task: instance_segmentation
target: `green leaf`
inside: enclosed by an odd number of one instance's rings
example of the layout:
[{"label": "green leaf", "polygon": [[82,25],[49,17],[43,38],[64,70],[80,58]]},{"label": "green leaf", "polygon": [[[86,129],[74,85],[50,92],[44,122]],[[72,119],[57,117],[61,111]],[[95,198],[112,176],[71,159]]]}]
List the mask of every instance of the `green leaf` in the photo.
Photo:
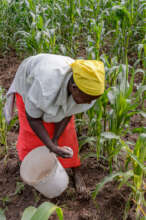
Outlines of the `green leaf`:
[{"label": "green leaf", "polygon": [[96,139],[98,138],[94,137],[89,137],[85,136],[85,137],[79,139],[79,151],[80,151],[83,145],[87,144],[94,145],[96,143]]},{"label": "green leaf", "polygon": [[25,209],[22,217],[21,220],[31,220],[32,216],[33,216],[37,209],[35,207],[31,206]]},{"label": "green leaf", "polygon": [[142,216],[144,217],[140,218],[140,220],[146,220],[146,216]]},{"label": "green leaf", "polygon": [[142,143],[146,143],[146,133],[142,133],[141,135],[140,133],[140,139],[144,142]]},{"label": "green leaf", "polygon": [[141,127],[137,128],[133,128],[132,130],[132,133],[144,133],[145,132],[146,134],[146,127]]},{"label": "green leaf", "polygon": [[59,220],[63,220],[64,218],[63,219],[63,214],[62,209],[58,207],[57,209],[56,207],[56,212],[59,218]]},{"label": "green leaf", "polygon": [[146,112],[141,111],[138,113],[140,113],[142,117],[146,118]]},{"label": "green leaf", "polygon": [[40,29],[42,29],[44,24],[43,19],[39,14],[37,21],[37,25],[38,29],[42,30]]},{"label": "green leaf", "polygon": [[43,220],[41,219],[45,220],[49,220],[48,219],[55,210],[57,210],[57,215],[58,213],[59,220],[63,220],[63,214],[62,209],[55,205],[49,202],[45,202],[39,206],[35,213],[32,217],[31,220]]},{"label": "green leaf", "polygon": [[82,156],[81,157],[82,160],[89,158],[97,158],[97,157],[96,153],[94,153],[90,152],[90,153],[85,154]]},{"label": "green leaf", "polygon": [[145,93],[146,89],[146,85],[142,86],[141,85],[138,89],[138,93],[141,98],[144,91]]},{"label": "green leaf", "polygon": [[104,178],[100,183],[96,185],[96,188],[92,195],[93,197],[93,199],[95,199],[97,194],[98,194],[99,191],[103,188],[106,183],[113,181],[114,178],[116,177],[120,177],[120,178],[124,177],[125,179],[125,176],[128,180],[133,174],[133,171],[131,170],[124,173],[125,172],[122,172],[112,173],[112,174]]},{"label": "green leaf", "polygon": [[101,135],[103,137],[106,139],[119,139],[120,137],[115,134],[116,133],[110,132],[102,132]]},{"label": "green leaf", "polygon": [[114,105],[116,100],[116,96],[118,92],[118,89],[116,87],[112,87],[110,91],[109,91],[107,95],[109,100],[112,105]]},{"label": "green leaf", "polygon": [[14,194],[16,195],[17,194],[21,193],[24,189],[24,183],[20,182],[17,182],[16,185],[16,189]]},{"label": "green leaf", "polygon": [[146,171],[146,167],[142,164],[134,154],[129,151],[127,151],[127,152],[132,159],[137,163],[144,172]]},{"label": "green leaf", "polygon": [[66,54],[67,51],[65,46],[62,44],[60,45],[60,49],[62,53],[62,54]]},{"label": "green leaf", "polygon": [[6,220],[6,218],[4,214],[4,209],[3,211],[0,207],[0,220]]}]

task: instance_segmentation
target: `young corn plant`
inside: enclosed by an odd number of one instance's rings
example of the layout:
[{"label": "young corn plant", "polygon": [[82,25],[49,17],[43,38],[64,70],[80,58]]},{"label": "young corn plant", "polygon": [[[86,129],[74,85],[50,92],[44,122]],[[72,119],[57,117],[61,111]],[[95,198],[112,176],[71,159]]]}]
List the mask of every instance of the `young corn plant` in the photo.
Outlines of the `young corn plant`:
[{"label": "young corn plant", "polygon": [[130,162],[132,163],[133,173],[132,186],[130,183],[129,185],[133,190],[133,199],[137,206],[136,213],[137,211],[137,220],[140,214],[140,207],[144,206],[142,205],[146,206],[146,203],[144,197],[145,190],[146,184],[144,181],[145,181],[146,169],[145,163],[146,161],[146,135],[145,133],[141,133],[137,141],[133,150],[130,149],[128,145],[126,145],[123,141],[124,150],[126,151],[127,155],[127,157],[125,165],[126,171],[128,168],[128,166]]},{"label": "young corn plant", "polygon": [[36,5],[33,1],[29,0],[27,1],[23,1],[23,4],[19,5],[21,6],[21,10],[25,9],[26,10],[28,14],[28,18],[27,18],[25,27],[23,27],[15,33],[15,37],[16,39],[21,37],[24,40],[18,40],[17,43],[18,47],[23,47],[23,48],[27,47],[29,50],[34,52],[35,53],[47,52],[49,51],[53,53],[54,51],[55,53],[55,40],[56,42],[55,28],[48,28],[49,24],[51,23],[51,19],[48,19],[48,16],[46,16],[46,11],[48,10],[49,12],[49,7],[45,8],[41,7],[43,6],[39,4]]},{"label": "young corn plant", "polygon": [[107,96],[110,102],[110,109],[107,115],[107,121],[106,119],[107,125],[104,127],[108,126],[108,131],[101,133],[102,138],[100,142],[100,143],[103,147],[103,151],[105,155],[109,162],[110,170],[111,172],[112,170],[112,165],[113,161],[118,162],[118,154],[120,153],[122,146],[120,142],[119,143],[119,138],[124,136],[129,130],[129,127],[130,119],[133,115],[137,113],[136,107],[137,109],[138,104],[137,102],[133,102],[133,100],[128,98],[129,95],[127,96],[129,89],[124,92],[122,92],[120,88],[114,87],[112,87]]},{"label": "young corn plant", "polygon": [[59,220],[63,220],[64,219],[63,217],[63,213],[61,208],[49,202],[45,202],[43,203],[37,208],[36,208],[32,206],[29,207],[25,209],[22,217],[21,220],[48,220],[50,216],[51,216],[54,211],[56,211],[57,215]]},{"label": "young corn plant", "polygon": [[97,161],[101,156],[105,156],[103,154],[103,146],[101,142],[101,135],[102,133],[107,131],[107,113],[106,113],[108,106],[108,98],[107,96],[108,92],[108,88],[103,95],[97,100],[93,108],[91,108],[88,112],[89,121],[88,126],[88,136],[96,137],[95,138],[96,142],[95,147],[96,145],[96,153]]},{"label": "young corn plant", "polygon": [[[96,146],[97,159],[102,156],[108,160],[110,169],[110,172],[112,172],[112,168],[113,162],[117,162],[114,164],[118,165],[118,156],[121,151],[122,147],[120,140],[120,138],[124,137],[129,131],[129,127],[130,119],[133,115],[138,114],[142,114],[144,117],[144,113],[137,109],[139,107],[141,98],[143,102],[143,94],[145,90],[144,86],[140,87],[134,97],[133,94],[134,79],[136,71],[130,67],[131,77],[130,81],[128,81],[128,74],[129,74],[127,65],[117,65],[116,59],[113,59],[112,62],[114,65],[112,68],[106,59],[108,67],[107,80],[107,84],[110,84],[112,87],[106,90],[104,94],[100,99],[98,99],[94,107],[88,111],[89,122],[88,131],[88,136],[96,137],[97,148]],[[104,56],[103,59],[107,58]],[[110,78],[108,75],[109,72]]]},{"label": "young corn plant", "polygon": [[104,29],[104,22],[101,17],[101,21],[96,21],[95,19],[91,19],[90,22],[90,30],[89,30],[91,34],[89,34],[87,39],[88,45],[87,50],[86,48],[87,52],[87,55],[88,59],[99,59],[100,54],[99,54],[101,46],[101,42],[103,41]]},{"label": "young corn plant", "polygon": [[13,118],[9,125],[7,123],[5,119],[4,113],[3,109],[5,104],[5,100],[6,98],[4,94],[4,88],[3,90],[0,86],[0,147],[2,147],[5,149],[3,150],[0,148],[0,156],[4,156],[7,155],[8,151],[7,137],[8,131],[10,131],[13,126],[15,125],[18,120],[18,117],[16,116]]},{"label": "young corn plant", "polygon": [[[126,185],[131,188],[131,194],[129,195],[129,199],[134,201],[137,207],[136,210],[136,217],[138,220],[140,216],[145,216],[144,207],[146,204],[144,197],[145,189],[145,185],[144,178],[146,174],[146,169],[145,165],[146,157],[146,147],[145,149],[146,143],[146,136],[145,134],[141,134],[138,139],[135,145],[133,150],[129,147],[127,143],[126,143],[122,140],[120,140],[122,147],[122,151],[123,149],[126,153],[127,157],[125,165],[125,172],[114,172],[108,176],[104,178],[101,182],[96,185],[96,189],[93,193],[93,199],[95,199],[98,193],[99,193],[106,183],[110,182],[114,180],[117,180],[119,184],[119,190],[123,185],[127,184]],[[128,215],[128,204],[125,210],[125,211],[125,213],[122,219],[126,220]],[[127,204],[130,202],[128,200]]]},{"label": "young corn plant", "polygon": [[7,131],[8,129],[5,119],[3,112],[3,109],[5,101],[4,91],[1,87],[0,90],[0,146],[4,146],[4,152],[0,152],[6,154],[7,154]]},{"label": "young corn plant", "polygon": [[108,122],[109,131],[121,136],[122,136],[127,133],[127,132],[129,129],[129,125],[130,119],[133,115],[137,113],[136,107],[138,106],[138,103],[132,103],[132,101],[131,99],[127,99],[120,91],[120,90],[115,87],[107,94],[111,103],[111,110],[109,111]]},{"label": "young corn plant", "polygon": [[118,56],[118,61],[126,64],[129,49],[136,49],[138,44],[141,44],[142,40],[144,40],[144,27],[145,6],[144,1],[111,1],[112,0],[104,1],[102,0],[98,1],[94,0],[86,1],[63,1],[59,0],[55,1],[37,0],[35,2],[31,0],[24,0],[20,1],[12,0],[13,1],[2,0],[2,3],[0,7],[0,11],[1,17],[0,22],[1,30],[4,30],[2,41],[6,46],[9,44],[18,51],[27,51],[35,53],[44,52],[59,53],[61,52],[68,55],[76,56],[81,43],[87,47],[87,56],[93,58],[98,58],[101,51],[106,51],[109,56],[113,58],[113,54]]}]

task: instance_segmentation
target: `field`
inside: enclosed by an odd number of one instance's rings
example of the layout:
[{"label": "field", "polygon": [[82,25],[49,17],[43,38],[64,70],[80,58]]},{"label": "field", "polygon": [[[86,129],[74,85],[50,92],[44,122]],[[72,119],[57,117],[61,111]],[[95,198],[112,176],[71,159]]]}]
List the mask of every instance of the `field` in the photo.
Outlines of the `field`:
[{"label": "field", "polygon": [[[146,217],[146,186],[145,179],[146,169],[145,165],[146,157],[146,79],[145,71],[146,65],[145,22],[145,1],[141,0],[122,0],[124,1],[102,0],[57,0],[53,1],[45,0],[36,0],[35,2],[31,0],[1,0],[0,11],[0,220],[21,220],[25,208],[32,206],[37,207],[44,202],[49,201],[58,206],[62,209],[65,220],[87,220],[144,220]],[[6,93],[14,77],[19,65],[24,58],[38,53],[50,53],[66,55],[74,58],[97,59],[104,61],[106,73],[106,89],[104,95],[97,100],[94,106],[88,112],[76,115],[76,126],[80,148],[80,152],[82,163],[82,172],[89,194],[88,198],[84,198],[76,193],[73,180],[73,175],[71,170],[67,171],[70,177],[70,183],[68,188],[59,198],[48,200],[31,187],[22,182],[19,172],[20,164],[15,147],[19,130],[19,124],[16,111],[14,118],[8,127],[3,114],[3,107],[5,103]],[[55,213],[49,219],[59,219]]]}]

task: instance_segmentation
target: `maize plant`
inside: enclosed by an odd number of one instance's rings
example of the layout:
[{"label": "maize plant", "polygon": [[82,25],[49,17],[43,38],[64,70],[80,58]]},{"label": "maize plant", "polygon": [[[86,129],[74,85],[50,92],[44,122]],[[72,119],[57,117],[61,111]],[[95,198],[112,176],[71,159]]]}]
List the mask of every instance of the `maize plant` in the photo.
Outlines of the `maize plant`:
[{"label": "maize plant", "polygon": [[[125,165],[126,169],[128,169],[128,165],[131,161],[133,169],[133,178],[132,180],[133,184],[129,185],[133,190],[133,194],[134,194],[133,198],[136,203],[137,207],[137,216],[139,216],[140,212],[139,206],[140,208],[143,203],[146,207],[146,204],[144,200],[144,195],[146,184],[144,181],[144,178],[146,174],[146,169],[145,165],[146,159],[146,133],[145,135],[144,133],[140,135],[137,141],[133,150],[131,150],[126,144],[124,148],[124,149],[127,153],[127,159]],[[123,144],[124,146],[124,143]]]},{"label": "maize plant", "polygon": [[21,220],[37,220],[35,219],[40,220],[48,220],[48,219],[55,210],[57,214],[59,220],[63,220],[63,214],[62,209],[55,205],[49,202],[45,202],[43,203],[37,208],[36,208],[32,206],[29,207],[25,209],[22,217]]},{"label": "maize plant", "polygon": [[139,1],[114,1],[110,0],[104,1],[100,0],[96,1],[94,0],[62,1],[58,0],[54,1],[38,0],[34,2],[31,0],[24,0],[20,1],[12,0],[2,0],[0,8],[0,16],[6,19],[0,19],[1,33],[1,41],[2,45],[10,45],[16,48],[18,52],[27,50],[34,53],[44,52],[63,53],[74,56],[76,56],[80,46],[79,41],[81,40],[86,48],[88,58],[99,58],[102,51],[103,52],[107,52],[112,59],[113,55],[117,55],[119,63],[127,63],[128,56],[128,52],[132,50],[136,51],[138,47],[140,47],[139,54],[140,55],[143,49],[140,45],[144,43],[144,32],[145,26],[144,22],[145,12],[145,4],[143,0]]},{"label": "maize plant", "polygon": [[4,151],[2,151],[0,150],[1,153],[3,154],[7,154],[8,149],[6,148],[8,148],[7,143],[7,137],[8,131],[10,131],[14,125],[15,125],[18,120],[17,116],[14,117],[12,121],[11,121],[9,125],[6,122],[3,109],[5,104],[5,100],[6,98],[4,94],[4,89],[0,88],[0,146],[3,146],[4,147]]},{"label": "maize plant", "polygon": [[7,125],[4,117],[3,110],[4,105],[5,101],[5,97],[3,93],[4,91],[1,87],[0,90],[0,145],[4,146],[5,150],[5,153],[7,153]]},{"label": "maize plant", "polygon": [[[146,147],[145,149],[146,143],[146,136],[145,134],[141,134],[138,139],[135,145],[133,151],[123,140],[119,140],[122,146],[122,150],[126,151],[127,157],[125,165],[125,172],[119,172],[113,173],[110,175],[104,178],[101,182],[97,184],[95,191],[93,193],[93,198],[95,199],[100,190],[104,187],[105,184],[114,180],[115,179],[117,180],[119,184],[119,188],[121,188],[125,183],[129,188],[130,186],[131,190],[130,199],[134,201],[137,207],[136,211],[137,213],[137,218],[138,220],[140,215],[144,215],[145,217],[144,207],[146,204],[144,197],[145,189],[145,185],[144,178],[146,174],[146,169],[145,165],[146,157]],[[124,216],[124,219],[127,219],[128,209]],[[129,163],[132,166],[128,167]]]}]

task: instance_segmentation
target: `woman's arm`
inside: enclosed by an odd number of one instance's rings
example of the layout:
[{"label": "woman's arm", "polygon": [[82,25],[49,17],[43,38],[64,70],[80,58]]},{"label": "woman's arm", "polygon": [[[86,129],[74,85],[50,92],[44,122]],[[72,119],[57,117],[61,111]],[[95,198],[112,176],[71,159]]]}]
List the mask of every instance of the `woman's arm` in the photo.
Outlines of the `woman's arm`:
[{"label": "woman's arm", "polygon": [[58,140],[61,135],[68,124],[72,116],[70,116],[63,119],[63,120],[57,123],[54,123],[55,125],[54,135],[52,141],[56,144],[58,144]]},{"label": "woman's arm", "polygon": [[[59,156],[65,158],[69,158],[71,157],[70,152],[69,152],[66,150],[62,148],[61,148],[54,143],[53,142],[50,138],[46,129],[43,124],[43,122],[41,118],[33,118],[27,114],[27,113],[26,111],[26,116],[30,126],[35,133],[40,139],[50,150],[51,151],[55,153]],[[58,134],[62,131],[63,128],[62,126],[62,129],[58,129]],[[64,126],[66,124],[65,122]],[[58,135],[56,136],[58,137]]]}]

